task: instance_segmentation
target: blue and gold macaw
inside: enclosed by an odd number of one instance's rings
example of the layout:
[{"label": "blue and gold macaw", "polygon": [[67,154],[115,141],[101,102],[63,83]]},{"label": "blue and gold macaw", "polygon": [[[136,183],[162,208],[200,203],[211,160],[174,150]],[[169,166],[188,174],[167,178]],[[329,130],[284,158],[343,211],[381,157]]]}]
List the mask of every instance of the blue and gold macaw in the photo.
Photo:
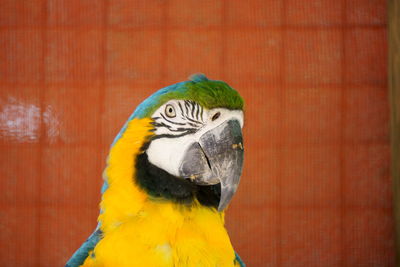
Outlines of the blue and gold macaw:
[{"label": "blue and gold macaw", "polygon": [[105,182],[102,190],[101,211],[98,219],[99,223],[96,230],[67,263],[67,267],[86,266],[103,266],[107,267],[144,266],[244,266],[239,256],[235,253],[224,225],[224,211],[236,190],[241,176],[244,155],[242,135],[244,101],[238,93],[224,82],[209,80],[202,74],[192,76],[190,80],[161,89],[139,105],[115,139],[110,150],[104,175]]}]

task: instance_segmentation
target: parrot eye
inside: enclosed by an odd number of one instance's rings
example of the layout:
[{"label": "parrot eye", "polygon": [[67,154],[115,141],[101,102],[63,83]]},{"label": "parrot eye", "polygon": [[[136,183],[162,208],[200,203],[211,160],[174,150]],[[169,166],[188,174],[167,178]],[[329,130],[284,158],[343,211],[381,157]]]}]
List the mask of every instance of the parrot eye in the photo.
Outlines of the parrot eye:
[{"label": "parrot eye", "polygon": [[169,118],[173,118],[177,116],[176,115],[175,109],[172,105],[168,104],[165,109],[165,113]]}]

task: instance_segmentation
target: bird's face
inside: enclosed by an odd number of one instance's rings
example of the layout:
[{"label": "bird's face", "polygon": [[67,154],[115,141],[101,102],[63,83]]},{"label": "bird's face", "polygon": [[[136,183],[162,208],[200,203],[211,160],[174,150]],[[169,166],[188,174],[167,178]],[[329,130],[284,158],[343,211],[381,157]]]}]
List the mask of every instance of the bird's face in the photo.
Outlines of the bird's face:
[{"label": "bird's face", "polygon": [[221,185],[221,193],[218,210],[222,211],[230,201],[238,186],[242,170],[244,153],[242,133],[243,121],[243,113],[241,109],[212,108],[208,109],[193,100],[172,100],[166,102],[151,114],[154,127],[154,133],[146,150],[149,162],[172,175],[182,179],[189,179],[197,185]]}]

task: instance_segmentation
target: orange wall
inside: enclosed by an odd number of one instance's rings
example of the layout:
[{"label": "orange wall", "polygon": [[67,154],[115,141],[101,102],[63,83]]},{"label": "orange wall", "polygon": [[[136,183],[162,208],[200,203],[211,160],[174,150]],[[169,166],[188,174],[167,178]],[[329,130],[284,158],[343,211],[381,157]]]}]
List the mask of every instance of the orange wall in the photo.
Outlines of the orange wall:
[{"label": "orange wall", "polygon": [[394,242],[389,159],[387,80],[386,1],[377,0],[307,1],[303,0],[193,1],[174,0],[136,1],[114,0],[110,1],[70,0],[27,1],[1,0],[0,7],[0,178],[0,266],[62,266],[96,226],[101,179],[108,148],[117,132],[137,105],[156,89],[184,80],[193,72],[204,72],[211,78],[225,80],[243,95],[247,103],[245,129],[246,158],[242,182],[227,214],[227,225],[234,246],[249,266],[394,266]]}]

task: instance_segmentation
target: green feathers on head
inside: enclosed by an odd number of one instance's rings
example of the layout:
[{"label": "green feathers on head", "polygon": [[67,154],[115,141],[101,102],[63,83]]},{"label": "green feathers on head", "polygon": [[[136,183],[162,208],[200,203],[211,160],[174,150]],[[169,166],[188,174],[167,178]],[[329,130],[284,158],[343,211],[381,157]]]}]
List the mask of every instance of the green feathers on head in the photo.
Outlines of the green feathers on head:
[{"label": "green feathers on head", "polygon": [[159,107],[168,101],[173,99],[184,100],[190,100],[196,102],[205,108],[209,109],[216,108],[224,108],[232,110],[243,110],[244,106],[244,101],[236,90],[232,89],[229,85],[222,81],[208,80],[206,76],[202,74],[195,74],[190,77],[190,80],[172,85],[159,90],[140,104],[134,113],[132,118],[141,118],[148,117]]}]

